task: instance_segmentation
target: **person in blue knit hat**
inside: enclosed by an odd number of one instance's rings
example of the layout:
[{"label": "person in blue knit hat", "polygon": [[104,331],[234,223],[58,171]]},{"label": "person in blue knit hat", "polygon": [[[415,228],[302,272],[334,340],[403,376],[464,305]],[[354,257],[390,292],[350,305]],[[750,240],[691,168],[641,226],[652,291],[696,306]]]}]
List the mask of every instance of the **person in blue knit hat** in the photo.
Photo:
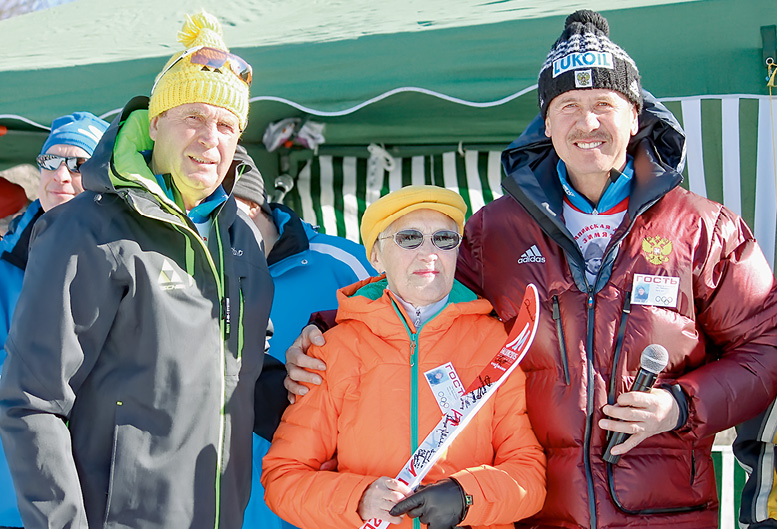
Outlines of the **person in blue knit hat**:
[{"label": "person in blue knit hat", "polygon": [[52,124],[51,132],[44,144],[40,154],[36,159],[41,172],[39,188],[39,199],[44,211],[66,202],[83,191],[79,169],[81,164],[90,158],[103,133],[109,124],[88,112],[75,112],[75,113],[57,118]]},{"label": "person in blue knit hat", "polygon": [[[47,211],[68,201],[84,190],[81,184],[80,165],[90,158],[109,123],[88,112],[75,112],[53,120],[50,132],[36,160],[40,170],[38,197],[24,212],[13,219],[8,231],[0,241],[0,368],[5,360],[4,344],[10,328],[11,320],[21,289],[28,256],[28,244],[36,221]],[[22,525],[10,474],[4,453],[0,451],[0,527],[21,527]]]}]

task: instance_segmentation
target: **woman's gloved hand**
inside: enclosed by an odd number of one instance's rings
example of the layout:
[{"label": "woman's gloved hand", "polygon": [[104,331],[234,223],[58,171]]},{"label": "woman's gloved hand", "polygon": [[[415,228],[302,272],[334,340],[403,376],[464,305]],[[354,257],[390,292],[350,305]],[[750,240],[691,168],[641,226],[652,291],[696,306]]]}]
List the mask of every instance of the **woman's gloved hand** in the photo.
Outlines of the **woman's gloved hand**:
[{"label": "woman's gloved hand", "polygon": [[419,517],[421,523],[428,525],[428,529],[452,529],[462,521],[466,513],[467,505],[465,492],[459,483],[451,478],[446,478],[437,482],[421,488],[395,505],[389,512],[393,516],[399,516],[406,513],[412,518]]}]

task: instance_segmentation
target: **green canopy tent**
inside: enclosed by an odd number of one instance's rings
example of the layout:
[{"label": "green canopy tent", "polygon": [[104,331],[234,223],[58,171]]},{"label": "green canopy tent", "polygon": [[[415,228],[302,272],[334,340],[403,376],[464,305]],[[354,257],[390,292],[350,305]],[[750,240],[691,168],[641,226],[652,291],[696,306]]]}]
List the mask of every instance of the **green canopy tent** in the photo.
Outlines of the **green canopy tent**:
[{"label": "green canopy tent", "polygon": [[[582,6],[602,11],[610,21],[612,39],[628,50],[640,68],[644,85],[676,112],[690,136],[686,186],[740,212],[754,229],[768,257],[774,263],[776,226],[773,139],[774,124],[766,84],[762,27],[777,24],[773,0],[648,0],[596,1],[454,0],[369,2],[365,0],[271,0],[248,2],[243,0],[159,1],[77,0],[65,5],[0,22],[0,169],[33,159],[43,142],[48,124],[56,117],[80,108],[110,119],[131,96],[147,93],[166,60],[182,48],[175,38],[185,14],[203,7],[221,19],[227,44],[252,64],[255,71],[249,123],[243,139],[270,182],[280,170],[277,153],[267,153],[260,141],[268,123],[287,117],[306,117],[326,124],[326,141],[317,152],[294,152],[290,169],[298,183],[286,201],[325,230],[358,240],[357,224],[366,203],[396,186],[420,180],[457,186],[474,209],[500,194],[498,154],[536,114],[536,76],[548,49],[561,32],[565,15]],[[370,154],[369,144],[381,145],[390,156]]]},{"label": "green canopy tent", "polygon": [[[270,182],[280,171],[278,152],[268,153],[260,141],[267,124],[291,116],[324,122],[326,142],[316,151],[293,150],[289,169],[297,181],[286,201],[306,219],[327,231],[358,240],[358,221],[367,203],[392,189],[413,182],[432,182],[459,190],[473,211],[501,194],[499,152],[520,133],[537,112],[536,78],[546,53],[563,28],[564,16],[581,7],[602,11],[610,22],[612,39],[628,51],[641,70],[643,86],[665,102],[682,123],[689,137],[685,187],[727,205],[747,219],[772,265],[775,261],[776,205],[774,136],[777,112],[766,85],[765,57],[777,57],[770,27],[777,24],[775,0],[589,0],[585,2],[566,0],[442,0],[373,2],[365,0],[165,0],[79,0],[54,8],[0,22],[0,169],[35,159],[53,118],[80,109],[111,119],[130,97],[147,93],[169,56],[182,49],[175,37],[186,14],[203,7],[221,19],[227,44],[255,67],[249,123],[243,139]],[[729,447],[723,447],[721,472],[721,527],[734,527],[735,474]]]}]

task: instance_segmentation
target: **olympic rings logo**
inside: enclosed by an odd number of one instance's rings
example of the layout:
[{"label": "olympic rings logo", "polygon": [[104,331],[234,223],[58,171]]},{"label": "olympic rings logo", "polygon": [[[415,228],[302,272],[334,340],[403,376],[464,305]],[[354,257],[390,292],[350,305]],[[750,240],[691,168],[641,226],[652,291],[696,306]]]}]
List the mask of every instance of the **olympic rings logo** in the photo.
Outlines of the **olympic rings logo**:
[{"label": "olympic rings logo", "polygon": [[439,406],[444,409],[450,408],[450,404],[448,400],[443,391],[441,391],[437,393]]},{"label": "olympic rings logo", "polygon": [[655,296],[654,301],[661,304],[668,305],[673,303],[674,302],[674,298],[670,297],[660,296]]}]

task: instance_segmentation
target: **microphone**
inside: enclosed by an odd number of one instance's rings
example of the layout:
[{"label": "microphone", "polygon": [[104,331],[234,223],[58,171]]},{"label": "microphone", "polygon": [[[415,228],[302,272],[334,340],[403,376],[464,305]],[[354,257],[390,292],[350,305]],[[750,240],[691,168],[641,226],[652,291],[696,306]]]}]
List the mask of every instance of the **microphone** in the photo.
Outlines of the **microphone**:
[{"label": "microphone", "polygon": [[[658,344],[650,344],[643,351],[640,358],[640,368],[630,391],[648,392],[653,386],[659,373],[667,366],[669,357],[668,352],[664,347]],[[620,456],[611,454],[611,448],[622,443],[631,435],[623,432],[612,432],[612,435],[607,446],[603,459],[608,462],[616,465],[619,460]]]},{"label": "microphone", "polygon": [[282,202],[286,194],[293,188],[294,184],[293,178],[287,174],[282,174],[275,178],[275,188],[273,191],[270,202],[278,203]]}]

